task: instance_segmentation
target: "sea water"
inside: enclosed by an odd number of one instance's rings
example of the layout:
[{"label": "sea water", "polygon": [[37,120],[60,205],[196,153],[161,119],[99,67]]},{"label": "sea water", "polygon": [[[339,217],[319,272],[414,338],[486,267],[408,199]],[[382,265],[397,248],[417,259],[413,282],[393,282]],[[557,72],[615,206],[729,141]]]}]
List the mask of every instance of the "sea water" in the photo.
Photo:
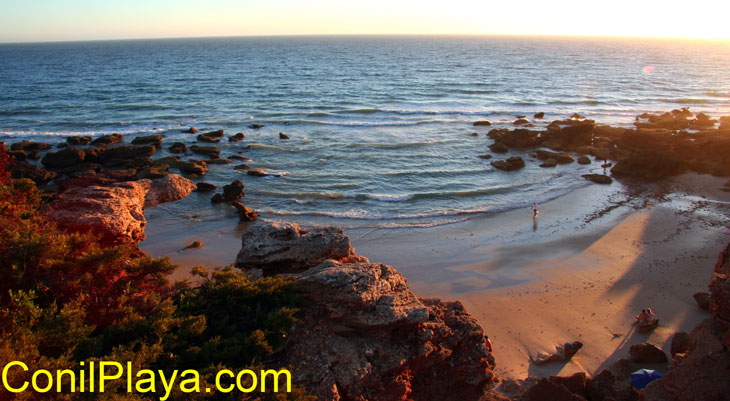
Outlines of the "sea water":
[{"label": "sea water", "polygon": [[[220,142],[221,156],[242,155],[251,168],[261,168],[272,175],[261,178],[247,176],[232,165],[214,165],[199,180],[221,185],[240,178],[246,186],[244,202],[265,217],[292,220],[306,225],[333,224],[354,228],[428,227],[462,221],[484,214],[548,200],[590,184],[579,175],[602,170],[597,162],[584,166],[573,164],[544,170],[524,152],[514,151],[494,159],[515,155],[527,158],[527,167],[517,172],[501,172],[477,156],[490,153],[487,146],[493,142],[484,135],[492,128],[508,127],[521,114],[539,127],[577,112],[601,123],[630,126],[638,113],[686,107],[715,116],[730,114],[730,42],[629,39],[502,37],[346,36],[305,37],[260,37],[9,44],[0,45],[0,140],[10,143],[24,139],[62,142],[69,135],[124,134],[128,144],[135,135],[165,134],[165,148],[156,156],[165,156],[170,142],[195,143],[195,135],[181,132],[192,125],[202,131],[224,129],[227,136],[243,131],[244,142]],[[192,221],[227,220],[236,214],[232,209],[209,204],[209,195],[196,194],[184,202],[163,206],[168,214]],[[472,127],[477,120],[491,120],[492,127]],[[544,121],[532,118],[535,112],[545,112]],[[249,129],[249,124],[264,124],[262,129]],[[280,131],[292,139],[279,140]],[[183,158],[201,158],[190,153]]]}]

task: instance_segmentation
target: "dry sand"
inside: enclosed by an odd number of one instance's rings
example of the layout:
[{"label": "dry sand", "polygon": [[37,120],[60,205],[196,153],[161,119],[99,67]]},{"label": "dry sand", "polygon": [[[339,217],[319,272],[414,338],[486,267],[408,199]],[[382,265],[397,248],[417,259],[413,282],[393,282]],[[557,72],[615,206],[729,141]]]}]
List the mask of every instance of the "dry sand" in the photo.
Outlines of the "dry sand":
[{"label": "dry sand", "polygon": [[[705,291],[718,253],[730,239],[730,193],[719,190],[725,180],[691,174],[642,190],[642,196],[616,182],[609,186],[591,185],[542,205],[539,220],[533,221],[530,210],[515,210],[492,214],[453,225],[422,229],[348,230],[356,251],[374,261],[393,265],[408,279],[411,289],[419,296],[461,301],[482,326],[493,342],[498,375],[504,379],[523,379],[529,376],[545,376],[583,371],[593,375],[628,353],[630,345],[646,341],[662,346],[668,351],[672,333],[688,330],[710,315],[697,307],[692,297],[695,292]],[[175,276],[183,278],[191,265],[225,265],[233,262],[240,246],[240,227],[189,232],[150,221],[143,249],[153,256],[169,255],[184,268]],[[551,351],[556,344],[579,339],[585,346],[570,362],[537,367],[529,362],[539,351]],[[660,325],[652,334],[638,334],[632,327],[633,317],[646,307],[652,307],[661,319]],[[180,244],[201,239],[205,244],[201,250],[179,251]],[[668,191],[669,197],[655,196]]]},{"label": "dry sand", "polygon": [[[528,211],[514,211],[491,217],[471,226],[472,232],[424,235],[410,239],[431,257],[412,264],[413,254],[400,257],[385,238],[376,243],[362,243],[357,251],[377,261],[380,254],[406,275],[412,288],[417,294],[461,301],[482,326],[493,342],[498,376],[504,379],[523,379],[529,376],[567,375],[581,370],[593,376],[627,354],[632,343],[651,342],[669,351],[671,336],[677,331],[689,331],[710,314],[697,307],[692,294],[706,290],[718,253],[730,240],[730,194],[718,190],[724,181],[705,176],[687,175],[675,180],[669,197],[643,201],[625,193],[628,201],[624,204],[617,199],[600,202],[596,187],[585,188],[542,206],[541,223],[530,239],[525,231],[515,227],[515,221],[525,221]],[[554,350],[556,344],[575,340],[583,341],[584,347],[570,362],[535,366],[531,362],[538,352]],[[637,334],[632,325],[635,314],[650,306],[660,317],[660,326],[650,334]],[[444,258],[438,255],[454,247],[453,242],[482,244],[468,250],[466,246]],[[587,224],[596,213],[586,211],[587,204],[613,210]],[[493,228],[495,224],[503,235],[495,236]],[[691,194],[702,193],[707,199]]]}]

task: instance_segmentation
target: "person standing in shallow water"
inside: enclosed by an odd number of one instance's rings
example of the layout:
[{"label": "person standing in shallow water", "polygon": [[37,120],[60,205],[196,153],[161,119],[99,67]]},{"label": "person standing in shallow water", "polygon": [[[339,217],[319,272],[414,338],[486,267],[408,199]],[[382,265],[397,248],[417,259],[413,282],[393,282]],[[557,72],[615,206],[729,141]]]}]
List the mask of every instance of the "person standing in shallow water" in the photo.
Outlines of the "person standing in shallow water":
[{"label": "person standing in shallow water", "polygon": [[536,202],[533,202],[532,206],[533,210],[533,218],[537,218],[539,214],[539,210],[538,205]]}]

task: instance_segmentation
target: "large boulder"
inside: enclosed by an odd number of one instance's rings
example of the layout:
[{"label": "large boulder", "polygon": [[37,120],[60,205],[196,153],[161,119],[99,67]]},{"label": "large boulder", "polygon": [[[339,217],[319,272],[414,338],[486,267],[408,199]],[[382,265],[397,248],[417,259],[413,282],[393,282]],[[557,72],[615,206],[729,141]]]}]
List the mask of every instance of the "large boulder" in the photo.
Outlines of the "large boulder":
[{"label": "large boulder", "polygon": [[60,194],[45,207],[44,211],[50,220],[54,221],[63,229],[76,232],[93,232],[99,235],[104,243],[130,242],[135,244],[145,239],[144,230],[146,223],[143,210],[147,207],[183,198],[195,188],[195,184],[179,175],[172,174],[158,180],[143,180],[119,183],[108,186],[98,186],[74,187]]},{"label": "large boulder", "polygon": [[215,146],[205,146],[191,145],[190,150],[194,153],[199,154],[207,156],[212,159],[219,157],[220,153],[220,149]]},{"label": "large boulder", "polygon": [[263,269],[265,274],[301,270],[315,266],[328,259],[341,260],[355,258],[355,253],[350,244],[349,238],[341,229],[334,227],[316,228],[308,230],[302,229],[296,224],[259,220],[244,231],[242,239],[242,247],[238,254],[235,262],[237,267],[247,269]]},{"label": "large boulder", "polygon": [[132,146],[121,146],[105,148],[94,148],[86,149],[86,157],[85,161],[100,164],[106,167],[144,167],[151,163],[149,157],[153,155],[157,149],[154,145],[142,145],[140,146],[134,145]]},{"label": "large boulder", "polygon": [[25,140],[11,144],[10,147],[11,150],[20,150],[28,153],[32,153],[47,150],[51,147],[49,144],[42,142],[36,142]]},{"label": "large boulder", "polygon": [[392,267],[368,262],[344,263],[328,261],[294,276],[294,285],[308,302],[304,320],[298,324],[289,344],[286,363],[292,366],[294,377],[320,399],[423,400],[480,399],[493,378],[494,361],[487,350],[483,330],[458,302],[442,302],[436,299],[419,299],[409,290],[406,280]]}]

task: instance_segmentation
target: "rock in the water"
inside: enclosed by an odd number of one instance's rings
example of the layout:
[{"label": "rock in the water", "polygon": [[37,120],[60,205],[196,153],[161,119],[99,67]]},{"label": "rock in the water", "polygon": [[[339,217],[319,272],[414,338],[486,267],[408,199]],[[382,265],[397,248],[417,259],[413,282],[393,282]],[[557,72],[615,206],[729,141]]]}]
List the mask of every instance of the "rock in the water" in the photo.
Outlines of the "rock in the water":
[{"label": "rock in the water", "polygon": [[90,145],[99,146],[104,146],[117,143],[121,143],[124,139],[122,135],[118,134],[112,134],[110,135],[104,135],[92,141]]},{"label": "rock in the water", "polygon": [[536,150],[535,152],[538,159],[542,160],[553,159],[560,164],[569,164],[574,161],[573,157],[567,153],[561,153],[553,152],[542,150]]},{"label": "rock in the water", "polygon": [[578,163],[579,164],[584,165],[591,164],[591,159],[584,155],[582,156],[580,156],[577,161]]},{"label": "rock in the water", "polygon": [[520,157],[510,157],[509,159],[505,160],[491,161],[491,165],[498,169],[505,171],[510,171],[517,170],[523,168],[525,164],[524,160]]},{"label": "rock in the water", "polygon": [[121,146],[105,148],[94,148],[86,149],[86,156],[85,161],[100,164],[106,167],[115,167],[119,168],[128,167],[146,167],[152,163],[149,157],[153,155],[157,149],[154,145],[135,145],[131,146]]},{"label": "rock in the water", "polygon": [[611,184],[613,180],[612,179],[611,177],[605,175],[599,174],[585,174],[581,176],[586,179],[595,183],[602,184]]},{"label": "rock in the water", "polygon": [[[247,175],[258,177],[263,177],[268,175],[261,169],[254,169],[248,168],[250,169],[244,169],[247,171]],[[239,165],[235,168],[238,169]]]},{"label": "rock in the water", "polygon": [[253,129],[259,129],[264,127],[264,125],[260,124],[250,124],[248,127],[248,128]]},{"label": "rock in the water", "polygon": [[504,132],[497,140],[498,142],[502,142],[510,148],[527,148],[536,146],[540,144],[542,140],[539,136],[537,131],[533,131],[526,129],[515,129],[515,130]]},{"label": "rock in the water", "polygon": [[42,142],[35,142],[24,140],[23,141],[16,143],[11,144],[10,147],[11,150],[21,150],[27,153],[38,152],[50,149],[50,145],[46,143]]},{"label": "rock in the water", "polygon": [[657,363],[659,364],[668,362],[668,359],[664,351],[652,344],[648,343],[643,343],[639,344],[635,344],[631,346],[629,351],[632,362],[643,363]]},{"label": "rock in the water", "polygon": [[196,127],[191,127],[188,129],[183,131],[183,133],[187,133],[194,134],[198,132],[198,129],[194,128]]},{"label": "rock in the water", "polygon": [[82,150],[73,147],[69,147],[59,151],[46,154],[41,162],[46,168],[53,169],[61,169],[77,165],[83,162],[87,154]]},{"label": "rock in the water", "polygon": [[243,141],[245,137],[246,136],[242,133],[237,133],[229,138],[229,140],[230,142]]},{"label": "rock in the water", "polygon": [[223,185],[223,199],[226,201],[234,201],[239,199],[245,195],[243,194],[244,184],[240,180],[235,180],[227,185]]},{"label": "rock in the water", "polygon": [[490,150],[495,153],[505,153],[509,151],[509,148],[504,144],[500,142],[496,142],[489,146]]},{"label": "rock in the water", "polygon": [[535,113],[533,117],[536,119],[540,119],[544,118],[545,113],[543,112],[537,112],[539,113]]},{"label": "rock in the water", "polygon": [[519,118],[513,122],[513,125],[524,125],[529,124],[529,120],[523,118]]},{"label": "rock in the water", "polygon": [[222,138],[224,135],[224,130],[222,129],[218,130],[205,133],[206,136],[214,138]]},{"label": "rock in the water", "polygon": [[283,140],[287,140],[291,138],[282,132],[280,132],[279,135],[279,139]]},{"label": "rock in the water", "polygon": [[211,196],[211,203],[216,204],[225,202],[225,200],[222,194],[218,193],[216,194],[214,194],[212,198]]},{"label": "rock in the water", "polygon": [[239,215],[240,221],[245,222],[253,221],[258,218],[258,214],[253,210],[247,207],[239,201],[235,201],[231,203],[236,209]]},{"label": "rock in the water", "polygon": [[216,187],[214,184],[205,182],[199,182],[198,184],[197,182],[196,192],[208,192],[212,191],[216,189]]},{"label": "rock in the water", "polygon": [[155,180],[143,180],[114,184],[108,187],[92,186],[72,188],[60,194],[43,209],[49,219],[58,223],[61,228],[71,231],[83,232],[92,231],[102,236],[102,241],[111,243],[122,242],[136,243],[144,239],[144,229],[146,222],[142,209],[162,203],[180,199],[186,196],[195,188],[195,184],[179,175],[172,174],[166,177]]},{"label": "rock in the water", "polygon": [[480,120],[482,121],[477,121],[473,123],[473,126],[491,126],[491,122],[486,120]]},{"label": "rock in the water", "polygon": [[148,136],[142,136],[134,138],[131,143],[134,145],[153,145],[158,148],[162,145],[163,135],[150,135]]},{"label": "rock in the water", "polygon": [[73,146],[88,145],[92,140],[93,139],[89,136],[70,136],[72,137],[67,137],[66,140],[67,144]]},{"label": "rock in the water", "polygon": [[484,154],[476,156],[481,159],[491,159],[492,157],[492,155],[490,154]]},{"label": "rock in the water", "polygon": [[710,309],[711,297],[709,293],[705,292],[698,292],[693,295],[693,297],[700,308],[704,310],[709,311]]},{"label": "rock in the water", "polygon": [[189,148],[193,153],[200,154],[210,157],[211,159],[219,157],[220,151],[218,147],[214,146],[203,146],[193,145]]},{"label": "rock in the water", "polygon": [[305,269],[317,265],[327,259],[343,260],[354,256],[354,251],[351,247],[349,239],[340,228],[330,227],[305,230],[292,223],[282,223],[259,220],[256,224],[249,227],[244,232],[242,240],[242,247],[236,259],[236,266],[244,269],[259,268],[267,272],[293,271]]},{"label": "rock in the water", "polygon": [[207,134],[200,134],[197,136],[197,140],[201,142],[212,143],[216,143],[222,140],[218,137],[214,137]]},{"label": "rock in the water", "polygon": [[169,148],[169,152],[172,153],[185,153],[187,149],[187,147],[184,143],[178,142],[174,142]]},{"label": "rock in the water", "polygon": [[547,158],[549,159],[545,159],[543,163],[538,166],[540,167],[546,168],[555,167],[557,164],[557,160],[552,158]]},{"label": "rock in the water", "polygon": [[231,164],[232,162],[231,160],[222,158],[214,158],[206,161],[207,164],[211,164],[222,165]]}]

